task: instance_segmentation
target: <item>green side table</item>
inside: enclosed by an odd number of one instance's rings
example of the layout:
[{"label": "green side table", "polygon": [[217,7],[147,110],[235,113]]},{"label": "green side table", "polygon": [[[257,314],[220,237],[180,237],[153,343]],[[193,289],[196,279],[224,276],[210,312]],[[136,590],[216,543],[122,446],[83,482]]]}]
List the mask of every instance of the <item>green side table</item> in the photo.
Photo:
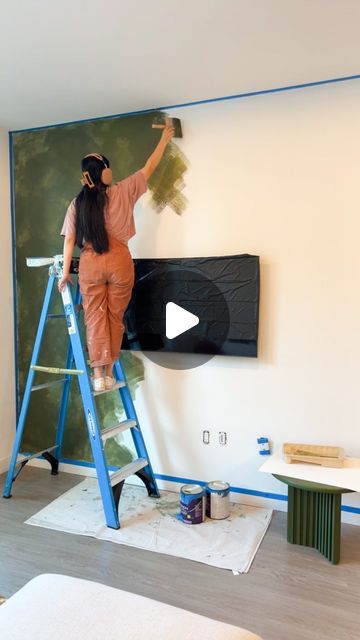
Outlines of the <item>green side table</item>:
[{"label": "green side table", "polygon": [[341,494],[351,492],[351,490],[337,487],[320,484],[280,475],[273,474],[275,478],[288,485],[287,538],[288,542],[315,548],[334,564],[338,564],[340,557],[341,517]]}]

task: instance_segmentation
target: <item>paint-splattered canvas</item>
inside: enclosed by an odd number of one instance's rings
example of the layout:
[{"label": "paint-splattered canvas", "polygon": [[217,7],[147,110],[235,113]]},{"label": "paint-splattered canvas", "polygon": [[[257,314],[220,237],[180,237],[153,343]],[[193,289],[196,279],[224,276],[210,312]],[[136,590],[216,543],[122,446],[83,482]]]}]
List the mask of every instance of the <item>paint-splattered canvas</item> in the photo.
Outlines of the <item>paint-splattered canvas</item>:
[{"label": "paint-splattered canvas", "polygon": [[[51,256],[62,252],[62,239],[59,234],[68,204],[80,189],[80,161],[85,154],[95,151],[102,153],[110,159],[115,180],[120,180],[142,167],[158,142],[161,132],[152,128],[153,119],[164,114],[154,112],[122,117],[110,118],[12,134],[13,152],[14,216],[16,258],[16,294],[19,397],[21,402],[47,280],[47,268],[27,268],[26,258],[32,256]],[[32,394],[22,447],[22,451],[37,451],[54,444],[61,390],[61,384]],[[153,206],[159,213],[166,205],[180,215],[187,205],[181,190],[187,162],[174,140],[167,148],[163,160],[149,181]],[[73,381],[66,422],[62,458],[87,461],[92,460],[77,382]],[[59,324],[60,320],[49,321],[39,359],[39,364],[62,367],[65,363],[68,335],[65,326]],[[105,426],[117,421],[123,409],[116,394],[109,394],[98,403],[100,417]],[[105,446],[109,464],[121,466],[134,457],[119,435],[118,440],[109,440]],[[133,396],[144,374],[141,361],[128,351],[123,353],[123,363]],[[55,295],[52,313],[59,313],[61,302],[59,295]],[[47,374],[37,374],[36,382],[43,383]]]}]

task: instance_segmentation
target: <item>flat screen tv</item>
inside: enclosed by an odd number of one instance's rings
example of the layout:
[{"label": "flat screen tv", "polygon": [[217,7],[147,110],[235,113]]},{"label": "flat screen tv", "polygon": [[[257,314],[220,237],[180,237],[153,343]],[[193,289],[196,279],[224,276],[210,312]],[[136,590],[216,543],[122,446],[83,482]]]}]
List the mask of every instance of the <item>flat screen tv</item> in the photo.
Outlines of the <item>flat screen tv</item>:
[{"label": "flat screen tv", "polygon": [[[258,352],[259,299],[260,285],[259,257],[246,254],[216,257],[152,259],[135,259],[135,283],[132,297],[125,318],[125,332],[122,348],[132,350],[211,354],[256,357]],[[167,317],[170,302],[172,307],[199,318],[197,324],[181,332],[175,337],[167,338]]]}]

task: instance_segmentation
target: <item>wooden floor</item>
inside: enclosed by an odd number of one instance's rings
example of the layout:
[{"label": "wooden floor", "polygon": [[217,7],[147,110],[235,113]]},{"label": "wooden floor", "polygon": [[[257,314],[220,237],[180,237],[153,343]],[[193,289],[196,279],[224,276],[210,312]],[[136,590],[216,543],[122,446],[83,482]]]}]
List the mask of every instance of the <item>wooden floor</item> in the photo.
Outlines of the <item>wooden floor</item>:
[{"label": "wooden floor", "polygon": [[[26,468],[13,487],[13,498],[9,500],[0,499],[0,595],[10,596],[31,578],[43,572],[61,573],[86,578],[133,592],[254,631],[267,640],[360,640],[360,527],[342,525],[342,557],[339,566],[333,566],[317,552],[311,549],[290,545],[286,541],[286,515],[277,511],[248,575],[234,576],[229,572],[190,561],[88,538],[25,525],[24,520],[83,479],[66,473],[53,478],[44,470]],[[5,477],[0,476],[1,488]]]}]

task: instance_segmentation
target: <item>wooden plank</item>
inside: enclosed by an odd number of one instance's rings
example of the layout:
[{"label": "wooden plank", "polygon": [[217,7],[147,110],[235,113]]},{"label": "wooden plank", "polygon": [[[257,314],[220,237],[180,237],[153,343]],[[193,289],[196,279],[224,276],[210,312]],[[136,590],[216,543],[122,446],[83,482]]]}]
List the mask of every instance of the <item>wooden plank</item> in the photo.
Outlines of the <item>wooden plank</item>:
[{"label": "wooden plank", "polygon": [[314,456],[318,456],[330,458],[344,458],[344,451],[342,447],[334,446],[293,443],[283,443],[283,454],[290,454],[306,456],[307,455]]},{"label": "wooden plank", "polygon": [[285,454],[284,458],[286,462],[290,464],[295,462],[299,462],[318,465],[335,468],[340,468],[344,466],[344,458],[335,458],[318,456],[302,455],[289,454]]},{"label": "wooden plank", "polygon": [[344,452],[341,447],[293,443],[283,443],[283,453],[285,461],[289,463],[299,462],[336,468],[340,468],[344,466]]}]

